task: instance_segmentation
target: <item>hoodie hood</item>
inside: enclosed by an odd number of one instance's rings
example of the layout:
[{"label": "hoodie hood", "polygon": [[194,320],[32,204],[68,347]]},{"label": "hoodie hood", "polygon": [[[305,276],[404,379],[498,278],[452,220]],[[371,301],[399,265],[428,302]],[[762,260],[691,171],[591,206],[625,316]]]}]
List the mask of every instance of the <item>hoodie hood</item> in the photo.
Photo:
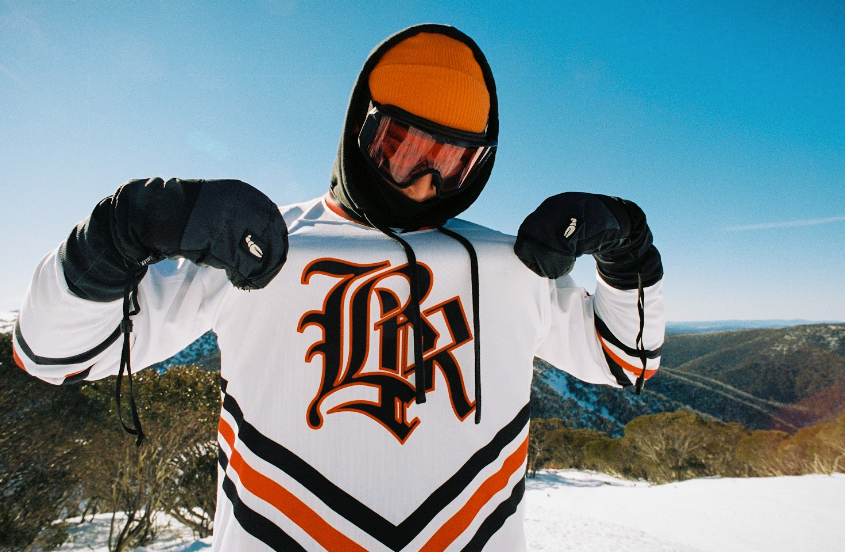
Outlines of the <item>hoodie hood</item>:
[{"label": "hoodie hood", "polygon": [[471,50],[482,72],[490,97],[490,106],[486,135],[489,140],[497,140],[499,127],[497,98],[495,84],[489,65],[480,49],[471,38],[453,27],[435,24],[422,24],[405,29],[386,39],[370,53],[353,87],[338,150],[338,155],[333,166],[331,178],[331,192],[334,198],[349,215],[362,222],[371,221],[379,225],[410,230],[432,226],[439,226],[466,210],[477,198],[488,181],[495,159],[495,151],[480,169],[476,179],[468,188],[460,193],[448,198],[436,198],[420,203],[406,197],[379,178],[363,157],[358,146],[358,134],[372,100],[368,82],[370,74],[384,54],[397,44],[410,37],[420,33],[433,33],[445,35],[466,44]]}]

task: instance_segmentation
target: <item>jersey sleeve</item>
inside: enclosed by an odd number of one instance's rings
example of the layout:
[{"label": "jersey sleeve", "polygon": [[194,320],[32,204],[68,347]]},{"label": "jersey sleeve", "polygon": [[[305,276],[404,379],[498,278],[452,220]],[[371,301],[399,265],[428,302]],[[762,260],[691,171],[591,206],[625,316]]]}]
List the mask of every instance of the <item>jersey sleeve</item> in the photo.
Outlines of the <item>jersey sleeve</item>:
[{"label": "jersey sleeve", "polygon": [[639,290],[619,290],[610,286],[597,275],[596,295],[590,295],[582,288],[577,287],[570,276],[549,281],[551,308],[548,332],[539,345],[536,356],[586,382],[620,387],[633,386],[645,369],[644,380],[649,378],[658,370],[665,330],[665,320],[662,287],[662,280],[643,289],[641,351],[636,340],[640,334]]},{"label": "jersey sleeve", "polygon": [[[13,348],[16,363],[33,376],[56,385],[103,378],[118,373],[123,339],[120,329],[123,310],[122,300],[110,302],[96,302],[79,298],[71,292],[66,283],[57,249],[45,257],[38,266],[25,296],[14,331]],[[187,261],[163,261],[152,266],[139,284],[138,297],[140,312],[132,317],[133,329],[130,335],[132,366],[135,371],[171,357],[213,327],[217,310],[227,290],[233,289],[226,278],[225,271],[199,267]]]}]

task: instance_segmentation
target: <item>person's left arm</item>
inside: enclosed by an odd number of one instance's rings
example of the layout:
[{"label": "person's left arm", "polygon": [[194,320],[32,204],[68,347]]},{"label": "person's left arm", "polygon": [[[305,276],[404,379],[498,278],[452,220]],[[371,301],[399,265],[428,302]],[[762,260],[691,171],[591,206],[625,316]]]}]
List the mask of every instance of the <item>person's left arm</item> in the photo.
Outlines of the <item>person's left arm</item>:
[{"label": "person's left arm", "polygon": [[[550,279],[552,313],[548,334],[537,351],[537,356],[587,382],[623,386],[637,385],[638,389],[658,369],[665,330],[662,286],[663,268],[643,211],[633,202],[596,194],[568,192],[548,198],[521,224],[514,249],[517,255],[527,267],[539,275]],[[576,286],[568,275],[579,255],[594,255],[598,271],[596,293],[592,297]]]}]

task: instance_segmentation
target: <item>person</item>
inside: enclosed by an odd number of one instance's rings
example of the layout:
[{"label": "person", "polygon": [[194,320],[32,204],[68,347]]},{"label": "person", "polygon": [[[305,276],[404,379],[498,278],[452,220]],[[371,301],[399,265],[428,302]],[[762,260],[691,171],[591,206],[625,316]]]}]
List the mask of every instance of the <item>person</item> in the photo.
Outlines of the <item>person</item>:
[{"label": "person", "polygon": [[[423,24],[396,33],[373,50],[354,85],[327,196],[280,208],[255,188],[237,180],[133,180],[102,201],[37,268],[15,327],[14,349],[20,365],[32,375],[56,384],[101,378],[166,359],[212,328],[216,332],[222,356],[222,410],[219,425],[219,479],[213,550],[416,550],[525,550],[523,502],[533,358],[538,357],[587,382],[620,387],[642,384],[657,369],[664,330],[661,261],[642,211],[631,201],[574,191],[553,195],[523,221],[516,238],[456,218],[480,196],[494,166],[499,128],[497,94],[491,70],[481,50],[467,35],[447,25]],[[577,287],[568,273],[578,256],[591,253],[597,260],[598,276],[594,296]]]}]

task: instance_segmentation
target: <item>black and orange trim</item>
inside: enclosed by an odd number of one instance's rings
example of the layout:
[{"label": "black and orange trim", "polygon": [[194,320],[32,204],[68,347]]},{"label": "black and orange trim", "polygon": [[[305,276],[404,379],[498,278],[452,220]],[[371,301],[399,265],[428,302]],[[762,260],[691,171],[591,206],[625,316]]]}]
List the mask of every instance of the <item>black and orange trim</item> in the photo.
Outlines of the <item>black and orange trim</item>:
[{"label": "black and orange trim", "polygon": [[612,344],[630,357],[651,360],[661,358],[663,345],[652,350],[638,350],[624,345],[610,330],[601,318],[596,313],[594,317],[596,331],[603,353],[611,372],[621,386],[626,387],[633,385],[626,372],[630,373],[637,377],[643,376],[646,381],[658,370],[650,370],[643,366],[637,367],[628,362],[611,349],[607,344]]},{"label": "black and orange trim", "polygon": [[[117,341],[121,335],[120,325],[104,340],[94,347],[82,353],[66,357],[55,358],[36,355],[26,341],[22,333],[19,318],[15,325],[13,348],[16,364],[25,370],[24,364],[17,351],[19,346],[21,352],[33,363],[44,366],[55,366],[81,364],[92,360],[105,351]],[[68,385],[80,382],[89,375],[91,367],[68,374],[61,385]]]},{"label": "black and orange trim", "polygon": [[[483,469],[497,460],[505,449],[512,449],[497,472],[481,483],[470,499],[442,526],[420,550],[442,549],[465,532],[485,505],[506,487],[514,474],[523,467],[527,453],[527,439],[513,450],[512,445],[522,435],[529,420],[529,405],[524,406],[515,417],[498,432],[489,443],[477,451],[453,476],[437,489],[406,519],[395,525],[350,495],[290,450],[265,436],[246,420],[236,400],[226,392],[227,383],[224,379],[222,386],[224,395],[223,408],[235,423],[233,427],[221,418],[221,438],[229,446],[231,458],[238,457],[236,465],[230,465],[238,474],[248,491],[271,504],[291,520],[289,513],[298,519],[293,521],[328,550],[355,550],[357,545],[333,528],[329,537],[321,528],[325,522],[296,497],[246,464],[235,448],[237,440],[253,454],[286,474],[334,512],[391,550],[398,552],[419,536],[444,509],[451,504],[472,484]],[[524,478],[513,487],[508,498],[498,505],[480,524],[465,550],[479,550],[517,509],[524,493]],[[273,522],[240,506],[242,515],[254,526]],[[221,450],[221,465],[224,469],[232,463]],[[231,501],[238,494],[232,489],[226,492]],[[256,521],[256,515],[265,521]]]}]

